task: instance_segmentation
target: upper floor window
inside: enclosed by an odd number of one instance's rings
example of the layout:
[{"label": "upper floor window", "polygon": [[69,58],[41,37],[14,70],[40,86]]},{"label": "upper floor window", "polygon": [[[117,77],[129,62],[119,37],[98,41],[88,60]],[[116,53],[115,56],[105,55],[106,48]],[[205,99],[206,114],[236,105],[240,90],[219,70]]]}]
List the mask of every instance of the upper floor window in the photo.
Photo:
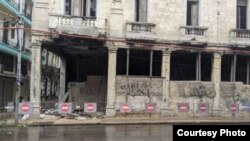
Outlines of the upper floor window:
[{"label": "upper floor window", "polygon": [[237,0],[237,28],[240,29],[246,29],[247,13],[247,0]]},{"label": "upper floor window", "polygon": [[138,22],[147,22],[147,0],[135,0],[135,21]]},{"label": "upper floor window", "polygon": [[71,15],[71,0],[65,0],[65,15]]},{"label": "upper floor window", "polygon": [[96,15],[96,0],[82,0],[82,16],[88,16],[95,17]]},{"label": "upper floor window", "polygon": [[14,72],[14,56],[8,55],[9,54],[0,53],[0,64],[3,66],[4,70],[4,71],[13,72]]},{"label": "upper floor window", "polygon": [[186,23],[187,25],[198,26],[198,17],[199,13],[198,15],[199,11],[199,1],[197,0],[188,0],[187,3],[187,18]]},{"label": "upper floor window", "polygon": [[11,34],[11,39],[14,39],[15,37],[15,23],[10,24],[12,25]]},{"label": "upper floor window", "polygon": [[88,16],[95,17],[96,15],[96,0],[81,0],[77,1],[71,0],[65,0],[65,15],[83,16],[85,16],[90,17]]},{"label": "upper floor window", "polygon": [[4,30],[3,28],[3,39],[2,39],[4,43],[8,43],[8,31],[9,21],[4,21],[3,26]]}]

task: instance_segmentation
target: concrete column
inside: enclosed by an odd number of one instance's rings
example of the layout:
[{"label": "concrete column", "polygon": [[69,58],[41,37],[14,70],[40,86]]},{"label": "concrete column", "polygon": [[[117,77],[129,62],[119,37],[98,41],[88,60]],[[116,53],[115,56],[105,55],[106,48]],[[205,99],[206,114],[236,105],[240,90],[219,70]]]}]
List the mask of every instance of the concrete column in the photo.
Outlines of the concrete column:
[{"label": "concrete column", "polygon": [[201,53],[200,51],[197,55],[196,60],[196,81],[201,81]]},{"label": "concrete column", "polygon": [[214,53],[214,55],[212,67],[213,67],[212,70],[212,83],[213,81],[215,95],[213,105],[213,114],[216,115],[220,114],[221,110],[220,103],[220,91],[221,75],[221,58],[222,54],[220,53]]},{"label": "concrete column", "polygon": [[237,55],[235,54],[234,53],[233,58],[231,62],[231,69],[230,78],[231,82],[235,82],[236,80],[236,74],[237,60]]},{"label": "concrete column", "polygon": [[108,80],[107,85],[108,83],[107,90],[107,101],[106,112],[106,116],[115,116],[116,112],[115,105],[115,97],[116,97],[115,93],[116,85],[116,64],[117,52],[117,48],[110,48],[112,47],[108,48],[109,51],[108,56]]},{"label": "concrete column", "polygon": [[60,69],[60,85],[59,88],[60,86],[59,95],[58,98],[59,96],[59,102],[62,102],[63,98],[65,94],[66,80],[66,61],[65,59],[61,57],[60,60],[61,60]]},{"label": "concrete column", "polygon": [[249,84],[249,72],[250,68],[249,70],[250,61],[248,57],[247,59],[247,66],[246,75],[247,79],[246,77],[246,83]]},{"label": "concrete column", "polygon": [[127,56],[126,60],[127,58],[126,67],[126,75],[128,78],[129,74],[129,61],[130,51],[131,50],[127,49]]},{"label": "concrete column", "polygon": [[164,78],[163,83],[163,94],[161,108],[161,115],[163,116],[167,116],[168,113],[167,112],[169,108],[168,106],[169,106],[170,89],[170,63],[171,51],[163,51],[162,58],[162,65],[161,76]]},{"label": "concrete column", "polygon": [[40,115],[40,110],[41,92],[41,57],[41,44],[32,43],[32,47],[31,49],[32,53],[31,68],[31,75],[30,82],[31,80],[30,89],[30,101],[33,105],[33,110],[32,117],[34,118],[38,118]]}]

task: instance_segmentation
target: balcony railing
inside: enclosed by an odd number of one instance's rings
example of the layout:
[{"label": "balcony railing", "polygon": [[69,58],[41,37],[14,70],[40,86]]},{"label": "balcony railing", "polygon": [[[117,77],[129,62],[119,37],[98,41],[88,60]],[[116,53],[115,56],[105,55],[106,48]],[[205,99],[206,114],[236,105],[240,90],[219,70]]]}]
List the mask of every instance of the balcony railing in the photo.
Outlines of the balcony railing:
[{"label": "balcony railing", "polygon": [[248,29],[232,29],[231,31],[231,35],[232,33],[233,38],[250,38],[250,30]]},{"label": "balcony railing", "polygon": [[19,11],[20,7],[20,5],[14,0],[5,0],[7,1],[15,8]]},{"label": "balcony railing", "polygon": [[138,32],[152,32],[154,29],[156,25],[152,23],[135,22],[128,22],[127,21],[126,26],[127,31]]},{"label": "balcony railing", "polygon": [[18,48],[18,44],[15,42],[8,40],[3,39],[2,35],[1,37],[0,35],[0,43],[1,43],[11,46],[9,47]]},{"label": "balcony railing", "polygon": [[97,37],[102,34],[105,34],[106,32],[106,26],[107,21],[104,19],[98,19],[94,17],[73,16],[69,15],[64,15],[50,14],[49,19],[49,28],[54,29],[55,29],[60,32],[65,32],[71,34],[75,34],[91,36]]},{"label": "balcony railing", "polygon": [[50,14],[50,28],[51,28],[55,27],[54,28],[58,26],[78,26],[91,27],[95,27],[96,20],[95,17],[84,17],[78,16],[62,15],[56,15]]},{"label": "balcony railing", "polygon": [[[17,10],[18,14],[20,9],[20,4],[18,3],[14,0],[4,0],[6,1]],[[31,14],[26,10],[28,9],[23,9],[22,12],[23,10],[23,15],[30,20],[31,20]]]},{"label": "balcony railing", "polygon": [[157,34],[156,36],[155,30],[156,24],[152,23],[138,22],[127,22],[125,28],[126,26],[125,32],[126,30],[126,39],[137,40],[148,40],[155,41],[157,38]]},{"label": "balcony railing", "polygon": [[209,28],[206,27],[194,26],[181,26],[182,29],[184,29],[184,33],[187,35],[193,35],[204,36],[205,31]]}]

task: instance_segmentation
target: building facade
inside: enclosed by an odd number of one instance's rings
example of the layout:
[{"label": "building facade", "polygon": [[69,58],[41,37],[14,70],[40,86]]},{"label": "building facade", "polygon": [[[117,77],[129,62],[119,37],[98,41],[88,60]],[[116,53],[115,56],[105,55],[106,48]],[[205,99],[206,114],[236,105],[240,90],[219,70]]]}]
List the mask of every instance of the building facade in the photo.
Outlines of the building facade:
[{"label": "building facade", "polygon": [[[30,86],[29,82],[30,74],[30,59],[31,55],[30,48],[31,37],[29,31],[25,31],[22,33],[17,30],[19,18],[23,20],[24,24],[20,26],[27,28],[31,28],[32,23],[31,19],[32,9],[33,4],[32,0],[18,1],[20,0],[1,0],[0,3],[0,104],[1,112],[6,111],[5,107],[9,104],[9,106],[13,105],[15,99],[17,84],[17,58],[19,51],[19,42],[18,38],[20,37],[22,41],[21,45],[23,49],[21,53],[22,59],[22,76],[23,82],[22,80],[21,95],[22,99],[27,101],[29,98],[29,92]],[[22,14],[20,14],[20,9],[22,9]]]},{"label": "building facade", "polygon": [[31,100],[34,104],[34,113],[38,114],[41,101],[41,66],[42,52],[45,50],[60,58],[59,98],[61,102],[66,92],[70,92],[69,101],[81,104],[85,102],[96,102],[99,111],[104,113],[108,116],[114,116],[120,113],[121,104],[127,103],[132,113],[145,113],[145,103],[153,103],[156,107],[156,114],[163,116],[195,116],[206,115],[234,116],[247,115],[249,111],[245,107],[250,107],[249,64],[249,47],[250,43],[249,20],[249,2],[245,0],[218,0],[214,1],[204,0],[56,0],[52,1],[46,0],[35,0],[32,17],[33,23],[32,30],[38,31],[32,34],[32,55],[31,78]]}]

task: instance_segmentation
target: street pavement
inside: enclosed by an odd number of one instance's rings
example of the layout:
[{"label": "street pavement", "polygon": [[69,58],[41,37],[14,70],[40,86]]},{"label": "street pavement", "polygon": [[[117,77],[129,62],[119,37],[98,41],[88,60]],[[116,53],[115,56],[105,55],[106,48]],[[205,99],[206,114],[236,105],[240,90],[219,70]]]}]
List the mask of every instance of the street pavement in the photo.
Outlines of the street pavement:
[{"label": "street pavement", "polygon": [[[215,123],[236,124],[250,124],[250,118],[245,118],[247,119],[241,118],[235,118],[229,117],[231,118],[221,117],[213,117],[191,118],[185,117],[187,118],[166,117],[161,117],[157,118],[153,117],[117,117],[115,118],[93,118],[73,119],[62,118],[48,119],[37,119],[19,120],[19,126],[48,126],[55,125],[53,126],[59,125],[63,126],[64,125],[94,125],[101,124],[105,125],[124,124],[187,124],[204,124]],[[0,125],[3,126],[11,126],[15,125],[14,123],[14,119],[8,119],[10,120],[0,121]]]}]

